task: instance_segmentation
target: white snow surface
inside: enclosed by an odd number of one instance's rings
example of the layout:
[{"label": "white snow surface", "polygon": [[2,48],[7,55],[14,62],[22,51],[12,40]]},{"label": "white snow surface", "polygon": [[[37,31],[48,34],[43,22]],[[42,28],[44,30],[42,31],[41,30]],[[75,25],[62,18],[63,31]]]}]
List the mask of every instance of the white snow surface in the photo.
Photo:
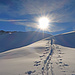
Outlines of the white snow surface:
[{"label": "white snow surface", "polygon": [[66,47],[56,44],[52,44],[51,46],[51,39],[46,38],[41,40],[26,46],[18,48],[13,49],[0,53],[0,75],[75,75],[75,48]]},{"label": "white snow surface", "polygon": [[47,42],[46,40],[42,40],[37,42],[36,42],[30,45],[23,47],[14,49],[13,51],[13,49],[2,53],[0,53],[0,68],[1,66],[0,71],[0,75],[20,75],[18,74],[23,75],[25,75],[25,72],[29,71],[33,71],[37,69],[38,72],[37,66],[36,68],[34,65],[35,63],[33,62],[41,60],[40,59],[40,57],[39,56],[44,54],[41,54],[45,51],[45,47]]},{"label": "white snow surface", "polygon": [[34,31],[36,32],[32,31],[29,31],[31,32],[17,32],[10,34],[4,34],[0,35],[0,53],[6,51],[13,49],[18,48],[25,46],[26,46],[35,42],[43,39],[44,38],[45,38],[47,37],[52,35],[48,34],[43,33],[45,34],[38,32]]},{"label": "white snow surface", "polygon": [[[30,74],[32,75],[42,75],[42,68],[44,64],[44,60],[45,60],[49,53],[51,48],[49,47],[51,47],[50,44],[50,40],[46,40],[44,39],[40,41],[39,41],[27,46],[10,50],[2,53],[0,53],[0,75],[27,75],[29,74],[25,74],[29,71],[36,71],[33,73]],[[44,75],[75,75],[75,49],[73,48],[64,47],[59,45],[54,45],[53,55],[51,56],[51,60],[49,61],[49,65],[47,67],[44,71]],[[50,67],[48,71],[47,68],[49,67]],[[39,61],[39,66],[38,64]],[[48,50],[49,48],[49,52]]]}]

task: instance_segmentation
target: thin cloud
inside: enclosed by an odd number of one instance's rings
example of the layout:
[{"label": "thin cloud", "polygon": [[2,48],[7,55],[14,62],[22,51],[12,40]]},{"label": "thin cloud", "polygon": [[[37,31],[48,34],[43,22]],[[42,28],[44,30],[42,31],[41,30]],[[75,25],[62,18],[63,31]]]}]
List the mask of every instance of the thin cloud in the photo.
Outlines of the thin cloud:
[{"label": "thin cloud", "polygon": [[26,1],[22,0],[24,1],[19,0],[21,3],[21,7],[20,5],[18,9],[20,10],[14,12],[15,14],[22,15],[30,14],[30,15],[34,14],[38,14],[39,16],[39,14],[43,15],[48,14],[46,15],[50,15],[50,18],[54,18],[53,21],[54,22],[59,22],[57,23],[64,22],[75,22],[74,18],[75,20],[75,17],[73,17],[75,11],[74,4],[75,1],[72,2],[68,0],[52,0],[54,1],[50,0],[40,0],[42,1],[38,0],[28,0]]},{"label": "thin cloud", "polygon": [[[21,25],[33,28],[39,29],[39,25],[37,23],[31,22],[15,22],[16,25]],[[56,32],[65,30],[66,28],[58,26],[50,25],[49,26],[45,31],[52,32]],[[53,26],[54,26],[54,27],[53,28]]]},{"label": "thin cloud", "polygon": [[18,12],[22,15],[27,14],[41,14],[50,13],[59,9],[63,8],[64,4],[65,6],[66,1],[64,0],[63,1],[57,0],[59,1],[53,0],[54,1],[50,0],[40,0],[42,1],[38,0],[26,0],[28,1],[23,1],[22,3],[22,7],[21,5],[22,9],[20,9],[20,12]]},{"label": "thin cloud", "polygon": [[7,22],[14,22],[14,21],[18,22],[23,21],[28,21],[26,19],[20,20],[22,19],[18,20],[10,20],[0,19],[0,21]]},{"label": "thin cloud", "polygon": [[[75,7],[74,9],[75,5],[75,1],[73,0],[21,0],[15,1],[17,0],[12,1],[12,0],[9,2],[10,3],[6,5],[0,5],[0,11],[1,9],[0,14],[3,13],[10,15],[14,17],[18,17],[19,15],[19,17],[24,15],[24,17],[27,15],[33,16],[34,15],[36,16],[32,18],[30,17],[31,18],[27,17],[30,19],[27,19],[29,21],[24,20],[26,19],[21,20],[4,20],[0,19],[0,21],[8,22],[15,21],[15,24],[18,25],[23,25],[28,27],[37,28],[38,28],[38,24],[32,21],[33,20],[35,21],[36,18],[35,17],[39,18],[37,17],[41,15],[43,16],[44,15],[48,15],[48,16],[51,20],[51,22],[56,23],[72,22],[75,22],[75,15],[74,17],[75,13]],[[50,32],[54,32],[61,31],[66,29],[68,28],[62,27],[61,28],[60,24],[56,26],[55,25],[52,29],[51,27],[46,30]],[[13,4],[9,4],[11,3]],[[73,29],[75,29],[74,27]]]},{"label": "thin cloud", "polygon": [[56,25],[53,29],[52,27],[48,28],[49,33],[50,32],[57,32],[65,30],[67,28],[61,27],[56,27]]},{"label": "thin cloud", "polygon": [[21,25],[34,28],[38,28],[38,24],[33,22],[15,22],[16,25]]},{"label": "thin cloud", "polygon": [[54,18],[53,21],[54,22],[75,22],[74,18],[75,20],[75,17],[73,17],[74,13],[72,12],[75,12],[75,7],[74,9],[75,5],[75,3],[74,5],[75,1],[73,0],[74,1],[66,0],[19,0],[17,1],[13,0],[15,1],[10,1],[9,3],[5,5],[1,4],[0,7],[0,11],[1,9],[0,13],[5,13],[12,16],[17,16],[15,17],[29,14],[31,15],[34,14],[38,14],[39,16],[39,14],[43,15],[44,14],[48,14],[52,16],[52,17],[49,18]]}]

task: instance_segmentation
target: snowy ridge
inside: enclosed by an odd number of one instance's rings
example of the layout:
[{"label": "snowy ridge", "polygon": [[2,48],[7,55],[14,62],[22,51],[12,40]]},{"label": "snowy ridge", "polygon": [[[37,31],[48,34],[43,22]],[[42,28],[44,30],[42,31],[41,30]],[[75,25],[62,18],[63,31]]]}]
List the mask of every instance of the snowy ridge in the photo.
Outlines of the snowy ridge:
[{"label": "snowy ridge", "polygon": [[38,32],[17,32],[10,34],[6,34],[0,35],[0,52],[2,52],[12,49],[19,48],[25,46],[26,46],[40,40],[47,37],[51,36],[51,35]]},{"label": "snowy ridge", "polygon": [[[71,46],[67,47],[66,47],[56,44],[53,43],[55,39],[56,38],[52,36],[47,38],[46,38],[36,42],[29,45],[18,48],[12,49],[8,51],[0,53],[0,75],[75,75],[75,48],[71,48]],[[71,37],[74,36],[74,32],[73,34],[70,34],[68,32],[67,36],[70,37],[70,36],[71,35]],[[70,41],[73,39],[68,40]],[[65,36],[64,34],[63,36]]]},{"label": "snowy ridge", "polygon": [[75,34],[75,31],[70,31],[72,32],[68,32],[60,34],[59,35],[67,34],[72,33],[74,32]]},{"label": "snowy ridge", "polygon": [[71,32],[69,32],[65,34],[63,34],[57,35],[53,37],[55,39],[55,43],[60,45],[68,47],[75,48],[75,31]]}]

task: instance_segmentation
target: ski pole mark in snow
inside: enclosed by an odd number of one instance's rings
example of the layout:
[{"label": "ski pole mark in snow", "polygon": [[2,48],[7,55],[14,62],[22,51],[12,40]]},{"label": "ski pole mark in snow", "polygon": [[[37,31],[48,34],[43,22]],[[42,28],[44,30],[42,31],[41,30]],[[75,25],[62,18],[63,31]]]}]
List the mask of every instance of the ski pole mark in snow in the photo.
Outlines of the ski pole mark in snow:
[{"label": "ski pole mark in snow", "polygon": [[63,67],[64,66],[69,66],[69,65],[64,63]]},{"label": "ski pole mark in snow", "polygon": [[52,63],[51,66],[51,75],[54,75],[53,70]]},{"label": "ski pole mark in snow", "polygon": [[39,66],[41,61],[35,61],[34,64],[35,62],[34,66]]},{"label": "ski pole mark in snow", "polygon": [[41,61],[35,61],[34,64],[35,62],[34,66],[39,66]]},{"label": "ski pole mark in snow", "polygon": [[28,71],[24,73],[30,75],[31,75],[31,74],[36,72],[36,70],[32,71]]},{"label": "ski pole mark in snow", "polygon": [[64,53],[63,53],[59,47],[57,45],[56,49],[57,48],[58,55],[57,60],[58,62],[57,63],[61,71],[61,72],[65,73],[62,75],[66,75],[68,71],[67,71],[66,67],[70,66],[68,64],[63,62],[62,60],[64,60],[62,58]]}]

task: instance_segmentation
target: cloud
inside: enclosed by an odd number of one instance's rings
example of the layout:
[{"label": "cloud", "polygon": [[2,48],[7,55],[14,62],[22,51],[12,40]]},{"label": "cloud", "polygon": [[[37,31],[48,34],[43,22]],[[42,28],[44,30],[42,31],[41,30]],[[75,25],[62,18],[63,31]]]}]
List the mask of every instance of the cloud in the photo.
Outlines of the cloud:
[{"label": "cloud", "polygon": [[38,24],[33,22],[15,22],[16,25],[21,25],[34,28],[38,28]]},{"label": "cloud", "polygon": [[9,0],[5,1],[5,4],[1,3],[3,4],[0,4],[0,13],[4,13],[12,16],[17,16],[15,17],[29,14],[32,15],[32,14],[43,15],[49,15],[51,19],[52,17],[53,21],[54,22],[75,22],[74,18],[75,19],[74,15],[75,11],[75,10],[74,6],[75,8],[75,3],[74,5],[75,1],[74,0],[70,1],[72,0],[17,0],[19,1],[14,0],[8,1]]},{"label": "cloud", "polygon": [[[57,1],[55,0],[51,1],[53,0],[21,0],[15,1],[17,0],[12,0],[9,2],[8,0],[6,1],[8,2],[4,1],[5,2],[3,5],[3,3],[0,5],[2,10],[4,11],[4,10],[9,12],[7,13],[12,13],[13,12],[18,14],[19,15],[32,14],[42,14],[43,13],[44,14],[48,12],[49,13],[58,9],[60,9],[65,5],[66,1],[64,0],[60,0],[62,1],[58,0]],[[6,7],[8,9],[5,10]],[[4,9],[2,9],[3,7]],[[6,3],[6,4],[5,5],[5,3]]]},{"label": "cloud", "polygon": [[20,9],[20,13],[21,15],[28,14],[42,14],[49,13],[58,9],[62,8],[64,6],[65,2],[65,0],[59,1],[61,0],[56,0],[58,1],[54,0],[53,1],[51,0],[40,0],[42,1],[38,0],[29,0],[25,1],[23,0],[22,3],[22,7],[21,5],[22,9]]},{"label": "cloud", "polygon": [[[72,22],[75,22],[75,7],[74,9],[75,5],[75,1],[73,0],[17,0],[19,1],[15,0],[10,0],[10,3],[8,0],[4,0],[8,2],[3,3],[5,4],[1,3],[0,6],[0,14],[4,13],[11,16],[16,17],[21,17],[22,15],[22,18],[25,18],[25,16],[29,15],[29,18],[26,20],[27,19],[19,20],[6,20],[0,19],[0,21],[11,22],[11,21],[15,21],[15,24],[18,25],[23,25],[28,27],[37,28],[38,28],[38,25],[35,20],[37,18],[35,17],[46,15],[51,19],[51,22],[56,23]],[[60,24],[59,25],[52,27],[54,28],[50,27],[48,28],[47,31],[52,32],[61,31],[66,29],[65,27],[61,27]],[[30,15],[31,16],[33,16],[33,18],[31,19]]]},{"label": "cloud", "polygon": [[0,21],[7,22],[11,22],[15,21],[17,22],[24,21],[28,21],[26,19],[22,19],[14,20],[10,20],[0,19]]},{"label": "cloud", "polygon": [[[8,14],[12,14],[13,16],[13,14],[17,16],[19,15],[20,16],[30,14],[30,15],[34,14],[41,15],[39,14],[44,15],[49,15],[51,19],[52,17],[53,20],[51,21],[56,22],[75,22],[75,17],[74,16],[75,10],[74,6],[75,8],[75,3],[74,5],[75,1],[65,0],[22,0],[16,1],[14,0],[12,3],[13,9],[12,7],[11,9],[9,4],[8,10],[10,9],[12,11],[7,11],[10,13]],[[16,11],[14,8],[14,7],[16,7]],[[12,10],[14,9],[14,11]]]},{"label": "cloud", "polygon": [[50,32],[57,32],[65,30],[66,28],[60,26],[56,26],[54,25],[53,27],[49,27],[48,30]]},{"label": "cloud", "polygon": [[[66,29],[63,25],[62,27],[57,25],[52,24],[50,25],[49,26],[45,31],[52,32],[56,32],[65,30]],[[30,22],[15,22],[16,25],[21,25],[33,28],[39,29],[39,27],[38,23]]]}]

